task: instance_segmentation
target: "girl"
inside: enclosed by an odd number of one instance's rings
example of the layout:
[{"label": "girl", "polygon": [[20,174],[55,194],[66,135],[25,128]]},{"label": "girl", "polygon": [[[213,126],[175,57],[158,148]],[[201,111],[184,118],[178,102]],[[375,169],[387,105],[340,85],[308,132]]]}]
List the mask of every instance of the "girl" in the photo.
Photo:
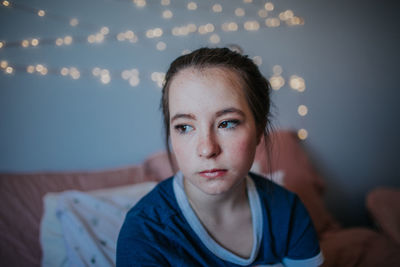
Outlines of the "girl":
[{"label": "girl", "polygon": [[167,73],[162,93],[161,107],[163,112],[166,135],[166,144],[171,160],[170,144],[173,150],[179,170],[174,176],[162,182],[129,211],[120,232],[117,247],[117,266],[319,266],[323,261],[316,234],[307,211],[297,196],[272,182],[249,172],[255,155],[256,148],[262,138],[268,138],[270,99],[270,87],[268,81],[262,76],[257,67],[249,58],[225,48],[202,48],[178,58],[171,65]]}]

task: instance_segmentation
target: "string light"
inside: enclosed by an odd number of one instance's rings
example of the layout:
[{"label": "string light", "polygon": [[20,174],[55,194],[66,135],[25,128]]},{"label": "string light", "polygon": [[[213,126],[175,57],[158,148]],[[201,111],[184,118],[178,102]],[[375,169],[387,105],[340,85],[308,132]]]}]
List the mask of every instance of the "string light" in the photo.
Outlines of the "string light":
[{"label": "string light", "polygon": [[3,47],[5,43],[2,41],[0,41],[0,49],[3,48]]},{"label": "string light", "polygon": [[280,20],[277,18],[267,18],[265,21],[265,25],[268,27],[279,27],[280,25]]},{"label": "string light", "polygon": [[161,51],[165,50],[167,46],[165,42],[160,41],[160,43],[159,41],[156,45],[157,50]]},{"label": "string light", "polygon": [[197,8],[197,4],[194,2],[189,2],[187,6],[188,10],[196,10]]},{"label": "string light", "polygon": [[285,85],[285,81],[283,77],[279,75],[275,75],[271,77],[270,77],[269,81],[270,81],[271,86],[273,90],[278,90],[284,86]]},{"label": "string light", "polygon": [[244,29],[248,31],[255,31],[259,30],[260,26],[258,22],[256,21],[246,21],[244,24]]},{"label": "string light", "polygon": [[170,0],[161,0],[161,5],[166,6],[170,5]]},{"label": "string light", "polygon": [[140,82],[139,73],[138,69],[135,68],[130,70],[125,70],[121,73],[121,77],[125,80],[128,80],[130,85],[133,87],[134,87],[138,86]]},{"label": "string light", "polygon": [[214,44],[216,44],[220,43],[220,39],[219,35],[215,34],[213,34],[209,37],[209,41]]},{"label": "string light", "polygon": [[172,18],[173,16],[173,14],[171,10],[165,10],[164,12],[163,10],[162,16],[163,18],[168,19]]},{"label": "string light", "polygon": [[304,140],[308,137],[308,133],[307,130],[303,129],[299,129],[297,134],[298,134],[299,139]]},{"label": "string light", "polygon": [[238,30],[238,26],[237,23],[233,22],[228,22],[230,23],[224,23],[222,26],[223,31],[236,31]]},{"label": "string light", "polygon": [[5,68],[5,72],[8,74],[12,74],[14,70],[12,67],[9,66]]},{"label": "string light", "polygon": [[165,73],[159,72],[153,72],[151,75],[152,82],[153,80],[157,85],[160,89],[163,86],[165,78]]},{"label": "string light", "polygon": [[258,16],[262,18],[266,18],[268,16],[268,12],[264,9],[260,9],[258,12]]},{"label": "string light", "polygon": [[222,6],[219,4],[214,4],[212,8],[212,11],[216,13],[218,13],[222,12]]},{"label": "string light", "polygon": [[281,66],[279,65],[274,65],[273,67],[273,71],[274,75],[281,75],[283,70]]},{"label": "string light", "polygon": [[8,1],[4,1],[2,2],[3,6],[7,7],[10,6],[10,2]]},{"label": "string light", "polygon": [[274,10],[274,6],[273,3],[269,2],[268,2],[266,4],[265,2],[264,8],[268,11],[273,11]]},{"label": "string light", "polygon": [[31,40],[31,45],[33,46],[37,46],[39,44],[39,40],[35,38]]},{"label": "string light", "polygon": [[80,21],[76,18],[72,18],[70,21],[70,25],[73,27],[74,27],[78,26],[79,22]]},{"label": "string light", "polygon": [[234,13],[235,13],[236,16],[241,17],[245,15],[245,12],[243,8],[236,8]]},{"label": "string light", "polygon": [[303,105],[299,105],[298,110],[298,114],[301,116],[306,116],[308,112],[308,110],[307,106]]},{"label": "string light", "polygon": [[0,67],[3,69],[6,69],[4,68],[8,67],[8,62],[6,60],[2,60],[0,63]]},{"label": "string light", "polygon": [[290,78],[289,83],[290,87],[295,90],[299,92],[304,92],[305,88],[306,90],[305,82],[303,78],[296,75],[292,75]]},{"label": "string light", "polygon": [[255,64],[259,66],[262,64],[262,60],[261,56],[254,56],[256,57],[252,57],[254,58],[252,59]]},{"label": "string light", "polygon": [[133,0],[133,2],[137,7],[141,8],[145,6],[146,6],[146,1],[144,0]]},{"label": "string light", "polygon": [[39,15],[37,16],[44,17],[46,13],[44,10],[39,10],[37,14]]}]

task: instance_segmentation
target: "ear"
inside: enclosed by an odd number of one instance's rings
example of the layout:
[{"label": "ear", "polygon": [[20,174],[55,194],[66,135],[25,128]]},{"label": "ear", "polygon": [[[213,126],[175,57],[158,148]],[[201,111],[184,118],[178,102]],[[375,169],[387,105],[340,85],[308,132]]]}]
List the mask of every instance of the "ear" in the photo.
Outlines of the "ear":
[{"label": "ear", "polygon": [[256,136],[257,140],[257,147],[263,139],[264,135],[264,132],[260,130],[258,130],[257,137]]}]

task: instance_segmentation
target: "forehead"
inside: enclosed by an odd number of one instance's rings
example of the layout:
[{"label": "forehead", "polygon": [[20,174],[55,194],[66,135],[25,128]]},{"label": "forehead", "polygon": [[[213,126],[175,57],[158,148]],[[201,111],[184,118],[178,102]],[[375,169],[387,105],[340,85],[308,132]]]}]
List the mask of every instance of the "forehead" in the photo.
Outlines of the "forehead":
[{"label": "forehead", "polygon": [[210,67],[202,67],[204,68],[189,67],[179,71],[172,80],[170,86],[175,88],[178,87],[182,88],[187,86],[191,84],[198,83],[209,84],[210,86],[218,84],[220,85],[222,84],[236,92],[244,96],[244,83],[242,78],[239,72],[235,70],[225,67],[217,67],[214,66]]},{"label": "forehead", "polygon": [[175,111],[183,112],[187,109],[200,111],[205,110],[209,111],[226,106],[238,106],[245,109],[248,109],[242,78],[237,71],[221,67],[211,67],[199,69],[191,67],[180,71],[171,82],[169,90],[169,109],[172,114]]}]

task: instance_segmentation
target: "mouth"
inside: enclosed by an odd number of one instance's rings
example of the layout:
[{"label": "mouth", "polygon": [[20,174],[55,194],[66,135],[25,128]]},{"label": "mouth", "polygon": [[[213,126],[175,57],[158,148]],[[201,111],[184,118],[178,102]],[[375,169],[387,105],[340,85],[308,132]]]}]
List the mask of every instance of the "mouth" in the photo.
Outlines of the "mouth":
[{"label": "mouth", "polygon": [[217,178],[222,176],[226,174],[227,172],[227,170],[225,169],[209,169],[211,170],[206,170],[199,172],[199,175],[206,178]]}]

